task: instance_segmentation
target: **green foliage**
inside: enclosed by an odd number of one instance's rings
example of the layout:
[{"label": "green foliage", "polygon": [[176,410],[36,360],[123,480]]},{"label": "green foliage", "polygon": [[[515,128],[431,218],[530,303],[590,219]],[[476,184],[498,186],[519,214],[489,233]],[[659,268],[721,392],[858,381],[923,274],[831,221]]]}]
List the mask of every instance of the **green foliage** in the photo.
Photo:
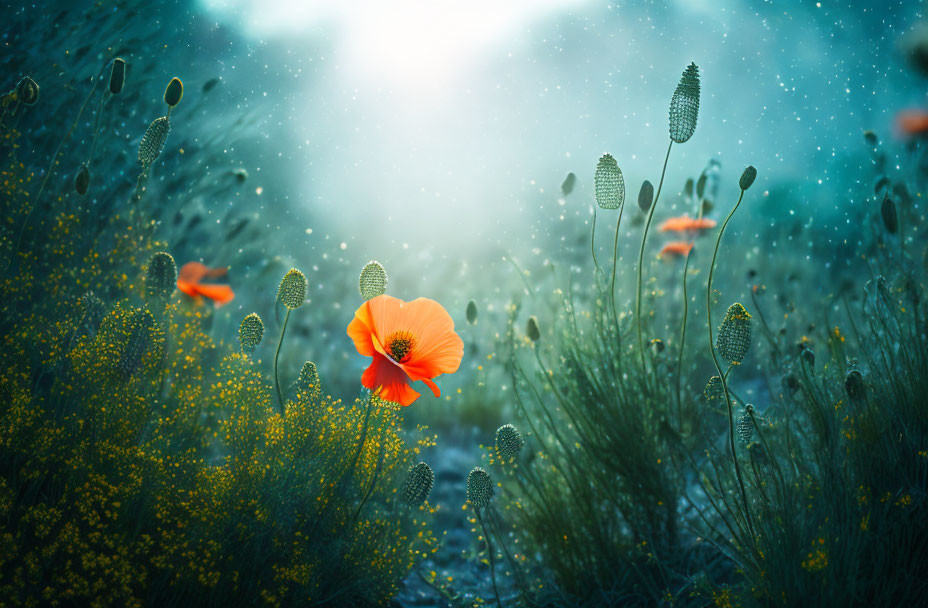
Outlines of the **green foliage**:
[{"label": "green foliage", "polygon": [[[0,603],[7,605],[173,606],[306,605],[374,606],[386,604],[415,563],[438,547],[428,525],[434,510],[425,503],[413,509],[395,509],[407,471],[431,439],[407,441],[400,412],[370,395],[347,402],[322,394],[314,366],[299,377],[298,389],[279,411],[272,407],[273,383],[261,364],[214,341],[205,333],[211,311],[173,294],[176,268],[161,244],[149,240],[143,208],[110,216],[99,230],[84,228],[97,219],[83,209],[36,207],[30,227],[24,225],[34,184],[11,148],[2,165],[0,208],[13,227],[24,227],[21,247],[15,229],[0,228],[0,250],[4,259],[0,281],[0,306],[4,327],[0,364]],[[302,305],[306,279],[296,270],[284,282],[284,304]],[[253,314],[244,325],[243,349],[259,338],[260,318]]]}]

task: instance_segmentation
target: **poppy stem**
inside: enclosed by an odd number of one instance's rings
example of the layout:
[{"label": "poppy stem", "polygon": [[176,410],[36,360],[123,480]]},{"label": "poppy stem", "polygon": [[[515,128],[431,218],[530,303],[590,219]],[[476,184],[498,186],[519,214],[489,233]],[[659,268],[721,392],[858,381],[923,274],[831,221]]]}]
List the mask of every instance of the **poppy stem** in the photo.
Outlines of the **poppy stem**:
[{"label": "poppy stem", "polygon": [[274,379],[278,402],[281,414],[284,415],[284,404],[280,384],[278,369],[278,359],[290,315],[291,309],[288,307],[282,326],[281,332],[277,347],[275,351],[274,362]]},{"label": "poppy stem", "polygon": [[722,385],[728,411],[729,425],[729,445],[742,500],[746,522],[750,531],[752,544],[754,544],[754,532],[744,485],[737,456],[734,434],[733,407],[726,380],[727,374],[722,372],[715,349],[712,333],[711,308],[712,283],[717,255],[722,237],[729,221],[740,205],[745,191],[741,190],[738,201],[728,215],[719,232],[710,267],[707,288],[707,315],[710,352]]},{"label": "poppy stem", "polygon": [[640,305],[643,268],[643,258],[647,236],[654,212],[660,196],[668,162],[671,149],[674,142],[671,138],[664,161],[658,188],[653,202],[648,213],[641,244],[639,255],[637,273],[637,283],[635,313],[640,356],[642,369],[643,374],[647,372],[642,334]]}]

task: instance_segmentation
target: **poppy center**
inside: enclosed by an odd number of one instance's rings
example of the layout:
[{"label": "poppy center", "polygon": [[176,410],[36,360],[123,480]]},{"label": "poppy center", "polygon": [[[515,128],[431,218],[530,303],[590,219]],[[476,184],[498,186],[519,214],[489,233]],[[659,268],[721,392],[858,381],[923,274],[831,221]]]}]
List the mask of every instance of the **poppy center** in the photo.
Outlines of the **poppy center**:
[{"label": "poppy center", "polygon": [[415,345],[415,339],[408,331],[397,331],[390,335],[386,341],[386,349],[391,358],[397,362],[402,363],[408,360]]}]

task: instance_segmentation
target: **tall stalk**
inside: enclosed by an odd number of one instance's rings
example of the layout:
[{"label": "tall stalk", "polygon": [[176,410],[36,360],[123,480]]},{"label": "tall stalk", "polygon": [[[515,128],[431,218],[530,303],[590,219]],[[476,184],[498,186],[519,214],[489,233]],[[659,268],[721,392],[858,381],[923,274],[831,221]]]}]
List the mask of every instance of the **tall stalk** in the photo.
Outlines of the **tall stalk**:
[{"label": "tall stalk", "polygon": [[715,348],[713,336],[711,316],[711,303],[712,285],[716,260],[722,237],[730,220],[742,202],[745,191],[753,183],[757,171],[752,167],[748,167],[743,174],[739,183],[741,190],[738,200],[728,215],[721,227],[718,235],[710,267],[707,288],[707,310],[708,334],[710,353],[722,385],[723,393],[725,397],[729,421],[729,446],[736,476],[738,482],[747,525],[752,536],[752,543],[754,538],[754,532],[744,484],[737,456],[734,435],[733,407],[727,384],[726,374],[722,371]]},{"label": "tall stalk", "polygon": [[646,373],[646,364],[645,360],[640,311],[641,300],[643,265],[643,259],[648,231],[660,196],[668,162],[670,153],[674,140],[671,138],[664,161],[658,188],[653,202],[649,210],[645,226],[639,253],[637,272],[637,284],[635,308],[635,313],[639,351],[642,369],[642,373]]},{"label": "tall stalk", "polygon": [[280,383],[278,369],[278,363],[279,355],[285,334],[291,310],[292,309],[288,308],[283,322],[280,337],[275,352],[273,366],[274,380],[278,403],[278,405],[282,415],[284,414],[284,405]]}]

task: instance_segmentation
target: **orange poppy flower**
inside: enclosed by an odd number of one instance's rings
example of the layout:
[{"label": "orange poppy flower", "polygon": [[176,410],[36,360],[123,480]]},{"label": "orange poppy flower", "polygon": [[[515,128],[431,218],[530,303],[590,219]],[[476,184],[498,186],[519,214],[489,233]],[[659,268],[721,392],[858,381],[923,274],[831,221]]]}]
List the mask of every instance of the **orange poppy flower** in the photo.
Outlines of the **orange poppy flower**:
[{"label": "orange poppy flower", "polygon": [[360,355],[373,357],[373,361],[362,375],[362,385],[376,392],[382,399],[408,406],[421,395],[410,386],[411,381],[423,381],[438,398],[441,390],[432,380],[442,374],[456,372],[463,357],[463,341],[454,331],[454,323],[447,311],[434,300],[419,298],[408,303],[384,294],[367,301],[358,308],[353,319],[346,329]]},{"label": "orange poppy flower", "polygon": [[928,112],[920,110],[906,110],[898,113],[896,117],[896,124],[899,131],[904,135],[913,136],[924,135],[928,130]]},{"label": "orange poppy flower", "polygon": [[659,230],[663,232],[671,231],[676,232],[686,232],[710,229],[716,226],[716,221],[706,218],[693,219],[686,215],[678,217],[670,218],[665,221],[659,226]]},{"label": "orange poppy flower", "polygon": [[662,249],[659,254],[660,257],[671,256],[687,256],[693,248],[694,244],[680,241],[673,241],[667,243]]},{"label": "orange poppy flower", "polygon": [[188,262],[182,266],[178,274],[177,285],[178,290],[193,298],[205,297],[213,301],[217,307],[230,302],[235,298],[234,293],[229,285],[203,284],[199,281],[205,278],[213,278],[223,276],[227,273],[227,268],[210,268],[198,262]]}]

